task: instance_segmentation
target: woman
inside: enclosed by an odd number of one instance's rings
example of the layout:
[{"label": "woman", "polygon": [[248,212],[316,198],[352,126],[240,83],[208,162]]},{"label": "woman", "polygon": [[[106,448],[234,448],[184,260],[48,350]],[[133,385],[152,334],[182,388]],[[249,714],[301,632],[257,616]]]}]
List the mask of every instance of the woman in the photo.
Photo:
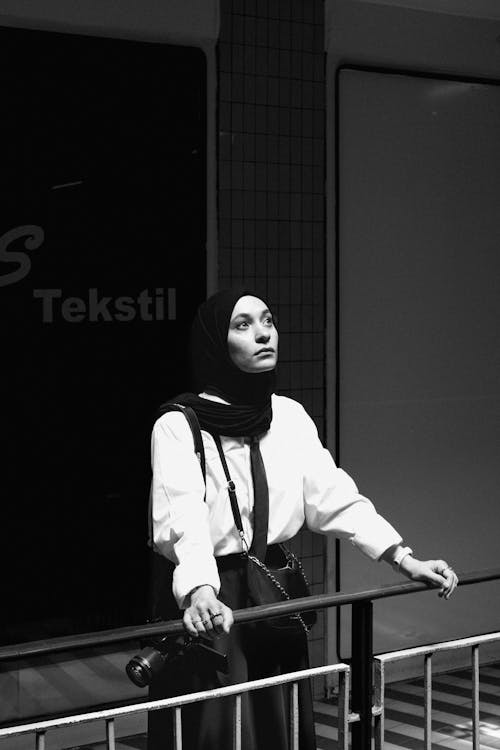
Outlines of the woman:
[{"label": "woman", "polygon": [[[186,394],[174,400],[194,407],[201,426],[206,459],[206,486],[194,451],[191,432],[183,413],[167,412],[154,425],[152,444],[153,483],[152,490],[154,550],[174,563],[172,591],[187,632],[194,637],[210,638],[216,649],[228,654],[228,675],[204,667],[191,672],[180,660],[164,671],[150,689],[151,699],[246,681],[307,667],[307,644],[304,634],[278,639],[262,624],[233,627],[232,610],[248,606],[247,582],[241,544],[228,497],[226,477],[214,436],[220,436],[223,453],[236,490],[245,537],[249,544],[259,543],[261,559],[275,555],[277,542],[287,542],[306,523],[311,530],[347,539],[371,559],[382,559],[398,568],[406,577],[439,587],[439,594],[448,600],[457,584],[457,576],[444,560],[418,561],[408,547],[401,546],[402,538],[376,511],[371,502],[359,494],[353,480],[335,464],[319,440],[314,423],[297,402],[274,394],[279,337],[268,305],[249,290],[217,292],[200,307],[194,323],[191,347],[194,375],[200,395]],[[243,701],[243,750],[285,750],[288,746],[287,701],[282,687],[245,694]],[[189,750],[214,750],[231,746],[232,704],[219,700],[183,708],[183,747]],[[300,684],[300,750],[313,750],[316,746],[309,684]],[[156,712],[150,714],[149,750],[168,747],[171,735],[171,712]],[[266,504],[267,551],[257,539],[263,513],[258,504]],[[174,610],[160,612],[175,617]]]}]

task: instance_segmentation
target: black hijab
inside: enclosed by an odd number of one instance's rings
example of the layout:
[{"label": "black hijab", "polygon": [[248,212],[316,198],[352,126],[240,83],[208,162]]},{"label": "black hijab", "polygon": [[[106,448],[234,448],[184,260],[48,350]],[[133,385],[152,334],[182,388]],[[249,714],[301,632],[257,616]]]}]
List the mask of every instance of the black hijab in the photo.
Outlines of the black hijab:
[{"label": "black hijab", "polygon": [[235,305],[242,296],[250,295],[262,299],[259,295],[245,288],[219,291],[199,307],[192,327],[190,347],[192,371],[195,389],[216,395],[230,403],[225,405],[190,393],[185,393],[171,400],[193,408],[197,415],[201,428],[211,433],[237,437],[255,436],[265,432],[269,429],[272,418],[271,396],[275,388],[275,370],[258,373],[245,373],[234,364],[229,354],[227,341],[230,319]]}]

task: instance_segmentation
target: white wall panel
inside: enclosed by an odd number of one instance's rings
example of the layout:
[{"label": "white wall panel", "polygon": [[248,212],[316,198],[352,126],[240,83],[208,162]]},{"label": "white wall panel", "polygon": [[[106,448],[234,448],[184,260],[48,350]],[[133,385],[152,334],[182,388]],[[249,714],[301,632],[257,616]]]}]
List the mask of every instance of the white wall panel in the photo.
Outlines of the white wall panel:
[{"label": "white wall panel", "polygon": [[[339,73],[339,173],[340,399],[339,420],[341,465],[355,476],[361,489],[396,526],[421,559],[442,555],[463,571],[498,566],[500,409],[500,86],[349,70]],[[379,651],[497,629],[500,608],[497,585],[459,590],[453,601],[445,604],[426,594],[377,604],[375,647]],[[371,566],[347,549],[342,558],[343,589],[367,588],[394,579],[386,565]]]}]

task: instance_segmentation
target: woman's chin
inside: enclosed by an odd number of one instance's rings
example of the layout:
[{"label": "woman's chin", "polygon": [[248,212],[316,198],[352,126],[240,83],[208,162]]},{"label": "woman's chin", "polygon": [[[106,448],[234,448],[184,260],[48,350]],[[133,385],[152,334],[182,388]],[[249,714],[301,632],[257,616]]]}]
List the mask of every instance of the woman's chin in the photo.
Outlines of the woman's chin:
[{"label": "woman's chin", "polygon": [[276,366],[276,361],[271,362],[266,362],[268,363],[263,362],[259,363],[251,368],[248,369],[247,372],[254,373],[259,373],[268,372],[274,370]]}]

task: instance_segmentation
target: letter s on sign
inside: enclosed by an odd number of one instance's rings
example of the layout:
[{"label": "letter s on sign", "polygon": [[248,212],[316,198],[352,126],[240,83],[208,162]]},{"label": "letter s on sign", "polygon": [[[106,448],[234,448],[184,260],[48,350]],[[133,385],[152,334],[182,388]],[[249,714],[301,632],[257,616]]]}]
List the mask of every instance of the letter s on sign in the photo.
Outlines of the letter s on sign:
[{"label": "letter s on sign", "polygon": [[8,246],[16,240],[25,237],[24,246],[27,250],[34,250],[39,248],[44,240],[44,231],[40,226],[34,225],[24,225],[12,229],[8,231],[0,237],[0,261],[6,263],[17,263],[19,268],[4,275],[0,275],[0,287],[6,286],[17,282],[24,278],[29,272],[31,268],[31,261],[29,256],[26,252],[9,251]]}]

